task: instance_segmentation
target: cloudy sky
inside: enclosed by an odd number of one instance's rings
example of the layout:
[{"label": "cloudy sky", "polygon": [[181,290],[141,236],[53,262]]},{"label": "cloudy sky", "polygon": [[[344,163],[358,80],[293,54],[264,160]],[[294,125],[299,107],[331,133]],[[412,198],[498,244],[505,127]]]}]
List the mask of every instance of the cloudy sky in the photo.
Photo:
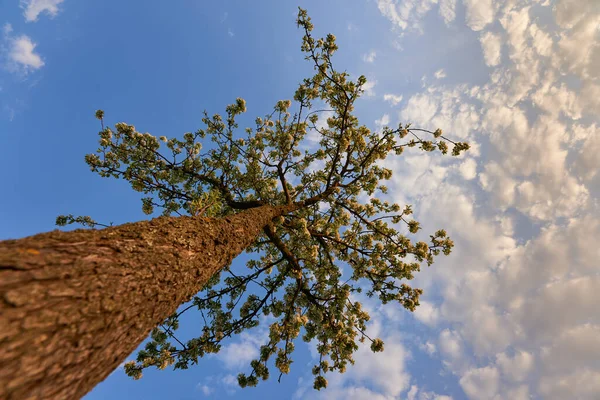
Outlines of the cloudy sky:
[{"label": "cloudy sky", "polygon": [[[297,82],[312,72],[299,50],[301,34],[295,27],[296,5],[306,7],[319,35],[335,33],[340,49],[333,62],[338,69],[367,76],[370,86],[357,108],[361,122],[375,129],[410,122],[423,128],[442,128],[449,136],[472,143],[472,149],[459,159],[414,151],[385,161],[395,171],[390,194],[395,201],[412,205],[426,233],[444,227],[456,242],[455,252],[419,274],[414,283],[425,290],[422,305],[413,315],[396,306],[366,302],[373,316],[369,332],[386,340],[385,353],[358,352],[355,365],[342,375],[329,375],[329,389],[314,393],[310,371],[314,349],[299,343],[291,373],[278,384],[275,378],[252,389],[238,389],[234,378],[256,354],[264,332],[259,329],[230,341],[221,353],[186,371],[148,371],[141,381],[133,381],[118,370],[86,397],[90,399],[178,398],[391,399],[600,399],[600,245],[600,38],[600,3],[596,0],[405,0],[265,2],[141,1],[4,0],[0,6],[0,152],[0,174],[4,195],[0,197],[0,240],[51,230],[57,214],[90,215],[99,221],[119,223],[143,219],[138,195],[124,183],[95,177],[83,161],[84,154],[96,150],[98,125],[93,112],[102,107],[109,122],[125,121],[156,135],[176,136],[200,128],[201,111],[220,112],[238,96],[246,98],[251,117],[267,114],[277,100],[291,98]],[[188,329],[198,328],[193,318]]]}]

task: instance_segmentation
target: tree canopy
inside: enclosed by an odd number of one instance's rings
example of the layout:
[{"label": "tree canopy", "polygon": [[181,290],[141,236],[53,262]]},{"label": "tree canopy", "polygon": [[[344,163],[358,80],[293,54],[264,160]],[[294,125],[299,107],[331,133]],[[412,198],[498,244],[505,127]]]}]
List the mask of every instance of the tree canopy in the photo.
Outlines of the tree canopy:
[{"label": "tree canopy", "polygon": [[[274,364],[280,375],[289,372],[295,343],[300,336],[306,342],[316,342],[320,359],[312,369],[315,389],[326,387],[325,373],[332,371],[344,372],[360,342],[368,341],[374,353],[384,349],[383,340],[367,336],[369,315],[355,298],[359,292],[377,298],[383,303],[395,302],[413,312],[423,291],[407,284],[423,264],[431,265],[438,254],[450,254],[453,244],[444,230],[434,231],[427,242],[410,240],[420,229],[419,223],[411,218],[412,207],[383,200],[387,191],[384,182],[392,177],[392,171],[383,165],[382,160],[402,154],[405,149],[414,147],[429,152],[435,151],[456,156],[469,148],[467,143],[455,142],[443,135],[441,128],[434,131],[414,128],[408,124],[376,131],[360,124],[353,111],[367,81],[363,75],[352,81],[350,74],[334,70],[332,59],[337,47],[334,34],[316,40],[312,35],[313,25],[305,10],[299,9],[297,23],[304,33],[301,49],[315,69],[315,74],[301,82],[292,99],[278,101],[270,114],[255,120],[257,126],[240,131],[236,118],[246,111],[246,102],[240,98],[226,108],[226,116],[203,114],[204,128],[184,135],[182,139],[159,137],[137,131],[133,125],[118,122],[113,129],[104,125],[104,112],[98,109],[96,116],[102,123],[99,149],[85,158],[92,171],[102,176],[128,180],[134,190],[144,193],[142,208],[147,215],[161,208],[163,215],[185,215],[221,217],[264,205],[297,205],[293,211],[272,221],[246,250],[253,255],[244,268],[226,267],[210,281],[186,308],[171,316],[152,331],[150,339],[134,360],[125,365],[126,374],[138,379],[147,367],[186,369],[206,354],[218,352],[225,339],[257,326],[262,316],[269,316],[269,338],[260,349],[259,357],[251,362],[248,373],[238,375],[240,386],[255,386],[260,379],[267,379]],[[185,342],[177,338],[180,316],[192,308],[198,310],[205,324],[198,336]],[[76,222],[91,226],[99,225],[89,217],[57,217],[58,226]],[[203,152],[202,141],[209,138],[212,142],[211,148]],[[330,116],[323,125],[318,120],[325,110]],[[318,137],[318,145],[311,145],[306,136]]]}]

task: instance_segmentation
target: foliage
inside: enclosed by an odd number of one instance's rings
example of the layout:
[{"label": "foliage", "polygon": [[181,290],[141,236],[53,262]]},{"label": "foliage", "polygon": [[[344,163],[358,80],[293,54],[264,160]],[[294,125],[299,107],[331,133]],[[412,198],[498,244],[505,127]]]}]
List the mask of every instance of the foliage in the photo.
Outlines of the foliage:
[{"label": "foliage", "polygon": [[[406,147],[418,147],[425,151],[438,151],[456,156],[469,147],[466,143],[456,143],[445,137],[440,129],[433,132],[404,125],[375,132],[360,124],[353,114],[355,102],[363,92],[367,80],[363,75],[353,82],[347,73],[334,70],[331,59],[337,47],[333,34],[317,40],[312,37],[313,26],[305,10],[300,9],[296,24],[305,31],[301,48],[315,68],[315,75],[302,81],[293,97],[298,111],[291,115],[292,100],[278,101],[270,115],[256,119],[256,127],[245,129],[245,138],[238,138],[236,118],[246,110],[245,101],[239,98],[226,108],[226,116],[204,114],[205,129],[183,134],[183,141],[137,132],[132,125],[117,123],[114,130],[102,127],[98,152],[86,155],[86,161],[93,171],[104,177],[124,178],[136,190],[148,195],[142,199],[143,211],[151,215],[158,206],[164,215],[185,214],[219,217],[264,204],[299,204],[298,209],[273,221],[246,251],[257,254],[247,264],[247,272],[236,274],[228,267],[222,272],[226,277],[215,276],[187,308],[172,316],[152,331],[151,339],[135,360],[124,366],[128,375],[139,378],[143,369],[152,366],[185,369],[206,354],[218,352],[224,339],[258,325],[262,315],[271,317],[268,340],[261,348],[259,358],[251,362],[251,371],[238,377],[240,386],[253,386],[269,376],[272,358],[281,375],[289,372],[296,340],[300,335],[305,342],[316,341],[320,359],[313,369],[315,389],[326,387],[325,372],[345,370],[360,342],[369,339],[373,352],[384,351],[382,339],[372,339],[365,333],[369,316],[354,296],[364,290],[367,297],[377,296],[382,303],[397,302],[412,312],[419,304],[420,290],[406,285],[423,262],[430,266],[437,254],[450,254],[453,243],[442,229],[430,236],[430,242],[412,242],[406,235],[419,232],[419,223],[411,219],[412,208],[381,200],[387,190],[382,182],[391,178],[393,172],[382,165],[381,160],[401,154]],[[205,324],[199,336],[183,343],[175,335],[181,314],[193,308],[199,309]],[[310,131],[318,133],[319,146],[302,151]],[[321,111],[333,112],[323,128],[318,122]],[[201,140],[208,137],[214,144],[212,149],[202,152]],[[70,216],[57,218],[58,225],[79,221]],[[312,102],[326,102],[329,110],[316,110]],[[160,152],[161,142],[172,153],[167,157]],[[430,141],[419,138],[421,132],[431,135]],[[95,115],[103,122],[104,113],[99,109]],[[306,202],[316,196],[320,201]]]}]

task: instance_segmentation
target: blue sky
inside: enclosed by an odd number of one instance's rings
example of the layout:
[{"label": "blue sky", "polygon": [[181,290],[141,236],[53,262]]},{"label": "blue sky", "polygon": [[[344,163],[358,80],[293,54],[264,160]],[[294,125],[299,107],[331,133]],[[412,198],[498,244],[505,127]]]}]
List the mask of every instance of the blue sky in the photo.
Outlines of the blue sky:
[{"label": "blue sky", "polygon": [[[334,60],[336,68],[369,78],[370,86],[357,107],[361,122],[375,129],[408,121],[425,128],[441,128],[451,136],[472,143],[471,151],[457,159],[415,152],[385,161],[395,172],[389,196],[397,203],[411,203],[426,232],[445,227],[457,243],[454,253],[418,275],[414,284],[425,289],[422,305],[415,313],[367,301],[372,317],[371,333],[386,340],[386,352],[375,354],[361,348],[352,367],[343,375],[330,375],[328,390],[313,392],[310,367],[314,361],[312,347],[298,344],[291,374],[242,391],[233,379],[256,353],[263,333],[261,329],[229,341],[220,355],[208,357],[187,371],[146,371],[141,381],[133,381],[118,369],[85,398],[90,399],[214,398],[355,399],[596,399],[600,397],[600,315],[595,311],[600,297],[599,207],[600,183],[600,11],[596,0],[405,0],[262,2],[140,1],[4,0],[0,6],[0,134],[3,144],[0,157],[0,239],[17,238],[53,229],[58,214],[89,215],[100,222],[117,224],[144,219],[138,195],[123,181],[103,179],[91,173],[82,158],[97,148],[98,123],[93,111],[103,108],[108,123],[128,122],[142,132],[171,137],[201,128],[202,111],[220,112],[238,96],[247,100],[247,124],[270,111],[277,100],[291,98],[298,82],[313,71],[300,52],[301,32],[294,26],[298,4],[307,9],[319,35],[336,34],[340,49]],[[181,329],[192,335],[197,324],[192,314]]]}]

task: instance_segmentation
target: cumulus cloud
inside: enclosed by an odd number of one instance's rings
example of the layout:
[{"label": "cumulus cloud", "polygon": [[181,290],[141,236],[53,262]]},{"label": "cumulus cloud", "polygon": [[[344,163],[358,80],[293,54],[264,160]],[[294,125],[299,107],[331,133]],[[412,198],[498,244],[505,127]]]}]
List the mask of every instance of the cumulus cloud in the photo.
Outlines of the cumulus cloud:
[{"label": "cumulus cloud", "polygon": [[438,340],[438,345],[440,353],[443,355],[443,364],[453,370],[465,370],[467,365],[464,355],[464,344],[460,335],[456,332],[445,328],[440,334]]},{"label": "cumulus cloud", "polygon": [[6,36],[10,35],[12,33],[13,29],[12,25],[9,23],[5,23],[3,26],[3,34]]},{"label": "cumulus cloud", "polygon": [[434,392],[424,390],[416,385],[412,385],[409,390],[406,394],[406,399],[409,400],[452,400],[451,396],[444,395],[440,395]]},{"label": "cumulus cloud", "polygon": [[426,325],[435,326],[438,321],[439,315],[439,310],[433,305],[429,302],[425,301],[421,301],[419,306],[414,313],[414,315],[418,320]]},{"label": "cumulus cloud", "polygon": [[234,375],[228,374],[220,378],[219,382],[224,388],[227,394],[231,395],[236,392],[239,388],[238,380],[237,379]]},{"label": "cumulus cloud", "polygon": [[483,368],[471,369],[465,373],[459,382],[465,392],[470,399],[479,400],[491,400],[495,398],[499,387],[499,373],[497,369],[493,367],[485,367]]},{"label": "cumulus cloud", "polygon": [[[369,336],[382,338],[385,343],[385,353],[373,353],[370,349],[370,342],[359,343],[359,348],[353,357],[355,361],[354,365],[350,366],[344,374],[329,373],[325,376],[328,381],[327,389],[317,392],[307,392],[312,390],[312,377],[308,376],[302,379],[294,396],[295,399],[303,399],[308,397],[316,399],[340,399],[371,400],[375,399],[388,400],[399,398],[401,394],[410,389],[410,376],[407,371],[407,362],[412,356],[395,330],[383,323],[384,319],[394,320],[396,310],[389,307],[377,306],[376,302],[363,296],[360,299],[364,309],[368,311],[373,318],[368,328]],[[314,346],[310,346],[311,351],[318,360]]]},{"label": "cumulus cloud", "polygon": [[595,371],[585,370],[580,369],[576,371],[559,378],[549,376],[545,376],[541,378],[539,386],[539,393],[549,400],[558,400],[568,398],[587,399],[594,400],[600,392],[600,373]]},{"label": "cumulus cloud", "polygon": [[12,27],[9,25],[5,25],[4,29],[5,35],[5,39],[8,45],[7,58],[7,62],[6,66],[9,71],[22,73],[26,74],[39,69],[44,66],[44,62],[41,56],[36,51],[37,44],[32,41],[30,37],[26,35],[10,36],[10,32],[12,32]]},{"label": "cumulus cloud", "polygon": [[218,391],[216,390],[222,390],[229,395],[233,395],[239,388],[238,382],[236,377],[231,374],[222,375],[221,373],[217,375],[211,375],[207,376],[200,382],[196,385],[196,391],[201,392],[204,397],[210,397]]},{"label": "cumulus cloud", "polygon": [[480,38],[481,45],[482,45],[485,62],[488,66],[495,66],[499,64],[501,59],[501,48],[502,44],[500,35],[498,35],[488,31],[481,35]]},{"label": "cumulus cloud", "polygon": [[384,101],[388,102],[393,106],[397,105],[402,101],[403,97],[402,95],[388,94],[384,94]]},{"label": "cumulus cloud", "polygon": [[248,366],[252,360],[258,358],[259,354],[259,347],[268,342],[268,325],[272,321],[272,317],[263,317],[259,326],[251,331],[247,331],[243,332],[238,336],[239,340],[223,346],[220,352],[213,356],[223,363],[224,367],[229,370],[238,371]]},{"label": "cumulus cloud", "polygon": [[475,178],[477,174],[477,162],[472,158],[467,158],[465,161],[460,164],[458,168],[462,176],[465,180],[471,180]]},{"label": "cumulus cloud", "polygon": [[400,118],[405,121],[412,121],[419,123],[422,121],[431,121],[436,114],[439,108],[439,104],[437,101],[427,94],[417,94],[410,98],[406,107],[400,112]]},{"label": "cumulus cloud", "polygon": [[[438,79],[404,97],[385,93],[383,100],[401,108],[389,118],[431,130],[442,128],[446,136],[470,142],[472,149],[459,158],[407,152],[399,159],[385,160],[385,166],[394,170],[394,179],[389,184],[391,198],[400,203],[412,203],[424,231],[431,232],[443,226],[456,243],[452,255],[418,274],[413,284],[426,290],[419,307],[412,315],[419,339],[414,354],[403,337],[405,325],[382,313],[373,316],[399,331],[385,336],[402,350],[397,373],[404,378],[400,398],[419,400],[442,396],[425,390],[427,379],[439,379],[437,372],[454,380],[460,388],[455,398],[486,399],[575,398],[589,400],[600,398],[600,316],[596,310],[600,297],[600,249],[595,242],[600,235],[600,117],[597,112],[600,107],[600,11],[595,0],[520,1],[464,0],[464,18],[455,12],[455,1],[424,2],[423,7],[412,1],[379,0],[378,9],[409,41],[408,32],[428,28],[426,14],[437,6],[437,27],[448,33],[455,28],[475,43],[473,51],[487,67],[476,82],[450,84]],[[361,370],[368,378],[335,381],[334,397],[393,398],[395,391],[369,383],[380,374]],[[432,371],[423,383],[410,376],[411,363],[419,358],[440,360],[442,371]],[[431,70],[455,73],[450,64],[438,63]],[[396,355],[386,355],[387,349],[377,360],[391,366]],[[389,120],[387,115],[377,120],[377,125]],[[381,88],[389,83],[379,76]]]},{"label": "cumulus cloud", "polygon": [[368,80],[362,87],[362,88],[364,91],[364,95],[368,97],[372,97],[376,95],[375,94],[374,88],[377,83],[377,81],[375,80]]},{"label": "cumulus cloud", "polygon": [[24,10],[23,14],[27,22],[33,22],[37,21],[40,14],[45,13],[52,17],[56,16],[59,11],[59,5],[65,0],[21,0],[21,6]]},{"label": "cumulus cloud", "polygon": [[550,34],[541,29],[536,23],[532,23],[529,27],[529,33],[531,37],[533,46],[539,55],[547,57],[551,55],[553,50],[554,42]]},{"label": "cumulus cloud", "polygon": [[197,388],[204,396],[208,396],[212,394],[214,392],[214,388],[211,387],[205,384],[199,384],[197,387]]},{"label": "cumulus cloud", "polygon": [[574,162],[574,167],[580,178],[585,181],[590,181],[598,175],[600,163],[600,130],[596,129],[596,125],[592,125],[590,128],[594,129],[594,134],[589,135],[589,136],[582,145]]},{"label": "cumulus cloud", "polygon": [[[401,185],[390,185],[396,200],[415,199],[423,230],[445,227],[457,245],[444,267],[420,272],[415,281],[426,293],[414,318],[428,334],[420,335],[422,356],[439,358],[445,370],[453,374],[467,399],[592,398],[600,397],[600,318],[594,309],[600,300],[600,251],[593,238],[600,237],[600,210],[597,203],[600,192],[600,121],[596,110],[600,109],[600,39],[597,28],[600,24],[600,12],[595,1],[558,0],[551,10],[549,2],[464,1],[466,27],[476,35],[483,51],[482,59],[489,68],[487,82],[475,84],[442,85],[437,80],[405,99],[398,119],[429,129],[442,128],[446,134],[469,141],[477,150],[453,161],[427,155],[404,155],[401,162],[388,162]],[[381,13],[399,26],[402,14],[397,8],[395,17],[389,9]],[[414,384],[406,394],[418,399],[418,387]],[[540,17],[540,9],[553,23]],[[461,25],[454,16],[453,26]]]},{"label": "cumulus cloud", "polygon": [[534,358],[532,354],[524,351],[522,351],[511,357],[504,353],[500,353],[496,356],[497,362],[496,362],[502,371],[502,375],[515,382],[522,382],[532,370],[534,362]]},{"label": "cumulus cloud", "polygon": [[265,343],[266,336],[263,332],[259,334],[252,335],[244,331],[240,336],[240,341],[229,344],[223,347],[221,351],[216,356],[224,365],[227,369],[238,370],[249,365],[250,361],[258,357],[259,353],[259,347]]},{"label": "cumulus cloud", "polygon": [[437,79],[441,79],[446,77],[446,73],[444,69],[438,69],[434,74],[435,78]]},{"label": "cumulus cloud", "polygon": [[[456,18],[456,0],[377,0],[377,4],[380,12],[393,23],[395,27],[401,30],[423,32],[422,20],[430,10],[432,10],[437,4],[439,17],[449,26]],[[494,4],[493,0],[463,0],[463,4],[465,8],[466,19],[466,23],[473,31],[480,31],[493,22],[499,4]]]},{"label": "cumulus cloud", "polygon": [[[386,351],[390,356],[384,358],[372,353],[368,347],[363,347],[357,352],[355,357],[356,363],[343,374],[331,373],[327,375],[328,383],[327,389],[317,393],[311,392],[309,398],[333,400],[339,399],[368,400],[389,400],[397,398],[408,388],[409,376],[405,370],[405,361],[407,354],[404,348],[401,344],[388,340],[386,344]],[[304,399],[312,388],[312,379],[302,379],[302,380],[294,396],[295,399]]]},{"label": "cumulus cloud", "polygon": [[493,2],[492,0],[462,0],[466,10],[466,23],[473,31],[480,31],[493,21],[495,12]]},{"label": "cumulus cloud", "polygon": [[375,120],[375,124],[379,127],[381,127],[389,125],[390,121],[390,118],[388,114],[384,114],[380,119]]},{"label": "cumulus cloud", "polygon": [[439,5],[439,14],[443,19],[447,26],[448,25],[455,20],[456,14],[456,0],[440,0]]},{"label": "cumulus cloud", "polygon": [[422,350],[431,356],[436,353],[437,349],[436,345],[433,343],[429,341],[428,341],[421,345],[420,346],[421,350]]},{"label": "cumulus cloud", "polygon": [[563,29],[559,34],[558,48],[559,66],[562,71],[574,73],[584,78],[598,78],[598,66],[598,52],[600,48],[597,33],[597,28],[600,23],[600,14],[595,0],[584,0],[580,1],[570,0],[562,0],[556,5],[555,14],[556,23]]},{"label": "cumulus cloud", "polygon": [[367,62],[368,63],[373,63],[375,60],[376,56],[376,52],[373,50],[368,53],[363,55],[363,61]]},{"label": "cumulus cloud", "polygon": [[[380,12],[399,28],[403,30],[407,29],[420,31],[422,28],[420,21],[425,14],[432,9],[433,5],[437,3],[437,0],[405,0],[401,1],[397,0],[377,0],[377,4]],[[450,13],[448,10],[447,14],[450,18]]]},{"label": "cumulus cloud", "polygon": [[571,119],[576,120],[582,117],[583,110],[581,102],[577,93],[569,88],[565,83],[557,83],[553,80],[549,79],[540,85],[538,90],[532,93],[531,98],[532,102],[544,112],[551,115],[555,118],[559,118],[563,115]]}]

